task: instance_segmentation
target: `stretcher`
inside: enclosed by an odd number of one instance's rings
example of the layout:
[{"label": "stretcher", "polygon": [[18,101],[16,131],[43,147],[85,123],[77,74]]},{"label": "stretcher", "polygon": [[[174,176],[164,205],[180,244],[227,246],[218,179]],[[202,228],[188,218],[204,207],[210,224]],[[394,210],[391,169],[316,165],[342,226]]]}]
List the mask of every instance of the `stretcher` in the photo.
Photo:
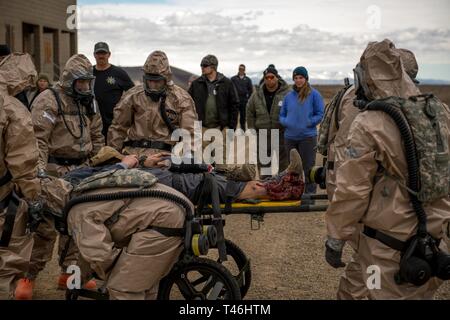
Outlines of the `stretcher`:
[{"label": "stretcher", "polygon": [[[241,214],[247,214],[251,215],[251,230],[258,230],[260,227],[260,223],[264,221],[264,214],[287,213],[314,212],[322,212],[327,210],[328,206],[327,204],[309,204],[309,201],[316,200],[328,200],[327,195],[325,194],[318,194],[308,195],[304,194],[300,200],[273,201],[267,200],[263,200],[256,203],[238,202],[227,204],[221,204],[220,206],[222,214],[226,215]],[[212,214],[212,209],[210,205],[209,208],[204,208],[202,214],[206,215]],[[256,220],[257,224],[256,229],[253,224]]]},{"label": "stretcher", "polygon": [[327,194],[315,194],[313,195],[303,195],[301,200],[272,201],[267,200],[263,200],[255,204],[242,202],[232,203],[231,206],[231,211],[227,211],[226,205],[222,204],[221,207],[223,214],[243,214],[247,213],[251,214],[256,213],[269,213],[292,212],[292,213],[301,212],[326,211],[328,206],[323,204],[319,205],[302,204],[303,201],[314,200],[327,200]]}]

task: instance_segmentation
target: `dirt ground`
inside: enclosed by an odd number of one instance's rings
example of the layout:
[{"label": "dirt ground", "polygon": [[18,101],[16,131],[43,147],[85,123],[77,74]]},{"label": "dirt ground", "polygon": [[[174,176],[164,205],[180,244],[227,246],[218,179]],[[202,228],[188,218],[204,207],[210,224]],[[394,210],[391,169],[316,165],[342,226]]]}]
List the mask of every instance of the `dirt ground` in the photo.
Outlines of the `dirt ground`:
[{"label": "dirt ground", "polygon": [[[227,216],[225,232],[226,236],[240,246],[251,260],[253,280],[246,299],[335,299],[335,294],[342,269],[336,270],[327,265],[323,257],[323,250],[325,234],[324,213],[299,213],[267,214],[260,230],[250,230],[250,217],[246,215],[237,215]],[[64,299],[64,292],[56,290],[56,283],[58,272],[55,256],[53,261],[40,275],[36,283],[34,299]],[[450,300],[450,282],[448,281],[439,289],[435,299],[445,299]],[[347,249],[343,261],[348,261],[351,251]]]}]

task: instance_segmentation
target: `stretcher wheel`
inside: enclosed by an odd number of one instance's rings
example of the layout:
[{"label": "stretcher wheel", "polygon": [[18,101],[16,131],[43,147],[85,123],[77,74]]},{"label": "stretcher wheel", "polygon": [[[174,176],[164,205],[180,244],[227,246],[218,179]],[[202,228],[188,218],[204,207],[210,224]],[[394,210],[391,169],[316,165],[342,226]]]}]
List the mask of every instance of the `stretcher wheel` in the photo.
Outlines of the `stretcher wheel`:
[{"label": "stretcher wheel", "polygon": [[241,300],[241,295],[239,286],[232,274],[221,264],[212,260],[197,257],[188,262],[179,262],[166,277],[161,280],[159,287],[158,300],[173,300],[177,299],[194,300]]},{"label": "stretcher wheel", "polygon": [[[240,287],[241,296],[243,299],[246,295],[250,287],[252,279],[252,276],[250,260],[239,246],[230,240],[225,239],[225,243],[228,260],[222,263],[230,272],[234,276]],[[208,257],[215,260],[219,262],[218,254],[215,248],[210,248]]]},{"label": "stretcher wheel", "polygon": [[[246,295],[251,285],[252,277],[250,261],[246,255],[240,247],[236,244],[230,240],[225,239],[226,252],[229,259],[225,262],[221,263],[230,271],[230,273],[234,276],[240,287],[241,296],[243,299]],[[210,252],[214,251],[210,249]],[[219,262],[219,259],[216,260]]]}]

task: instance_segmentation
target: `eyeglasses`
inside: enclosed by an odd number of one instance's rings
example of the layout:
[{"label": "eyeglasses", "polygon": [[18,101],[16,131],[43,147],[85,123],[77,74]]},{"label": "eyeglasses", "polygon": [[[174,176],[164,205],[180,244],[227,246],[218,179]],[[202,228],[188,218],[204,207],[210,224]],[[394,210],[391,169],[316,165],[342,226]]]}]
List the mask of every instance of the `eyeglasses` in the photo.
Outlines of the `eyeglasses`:
[{"label": "eyeglasses", "polygon": [[268,80],[272,80],[276,77],[271,75],[270,75],[268,76],[267,76],[263,79]]}]

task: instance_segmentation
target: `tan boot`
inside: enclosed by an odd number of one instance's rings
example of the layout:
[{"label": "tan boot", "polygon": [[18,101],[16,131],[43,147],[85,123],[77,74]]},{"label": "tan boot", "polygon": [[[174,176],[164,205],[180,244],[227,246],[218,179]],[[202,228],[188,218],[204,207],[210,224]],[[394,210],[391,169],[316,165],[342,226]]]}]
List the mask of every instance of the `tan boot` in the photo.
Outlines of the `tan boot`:
[{"label": "tan boot", "polygon": [[304,171],[302,163],[302,160],[300,155],[296,149],[291,149],[290,152],[290,162],[287,169],[285,170],[289,173],[294,173],[299,175],[303,177],[304,175]]}]

